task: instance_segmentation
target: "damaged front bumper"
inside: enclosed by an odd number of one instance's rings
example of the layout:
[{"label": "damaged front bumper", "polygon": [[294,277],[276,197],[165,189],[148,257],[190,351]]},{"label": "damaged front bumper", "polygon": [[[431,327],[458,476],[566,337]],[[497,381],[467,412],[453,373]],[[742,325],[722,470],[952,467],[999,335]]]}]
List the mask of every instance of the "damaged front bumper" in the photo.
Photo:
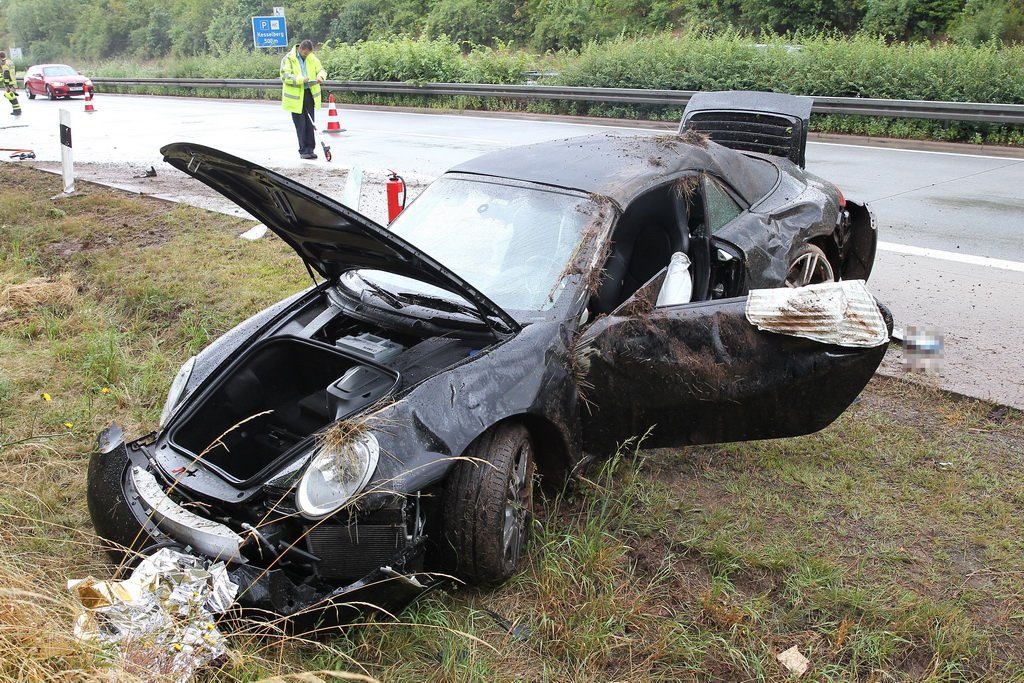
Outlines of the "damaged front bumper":
[{"label": "damaged front bumper", "polygon": [[239,585],[237,604],[251,615],[265,618],[286,617],[296,626],[345,623],[371,611],[393,614],[439,582],[438,577],[422,572],[426,541],[417,509],[409,533],[402,510],[378,512],[375,518],[342,525],[326,522],[310,523],[290,543],[277,539],[277,548],[263,533],[244,523],[232,524],[230,519],[212,520],[183,507],[171,497],[150,469],[146,439],[125,444],[115,427],[100,435],[100,448],[90,458],[87,486],[88,509],[96,530],[116,560],[125,561],[139,553],[146,554],[157,547],[178,547],[204,557],[227,562],[230,579]]}]

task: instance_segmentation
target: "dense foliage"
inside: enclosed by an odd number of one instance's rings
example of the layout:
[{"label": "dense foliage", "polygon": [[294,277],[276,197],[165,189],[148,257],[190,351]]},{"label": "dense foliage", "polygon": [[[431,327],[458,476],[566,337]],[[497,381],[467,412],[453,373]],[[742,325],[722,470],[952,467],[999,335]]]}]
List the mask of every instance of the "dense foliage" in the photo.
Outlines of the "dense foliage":
[{"label": "dense foliage", "polygon": [[[447,37],[466,49],[474,45],[521,45],[537,51],[579,49],[592,41],[654,34],[665,31],[723,31],[732,28],[753,36],[828,31],[849,35],[859,31],[888,40],[943,40],[977,45],[994,39],[1009,43],[1024,40],[1024,0],[493,0],[483,3],[472,0],[292,0],[286,8],[290,37],[349,43],[401,35],[432,38]],[[222,56],[235,47],[253,47],[250,17],[270,14],[272,3],[261,0],[0,0],[0,38],[4,44],[22,47],[36,61],[73,58],[94,61],[122,56],[145,59],[170,55],[178,57],[212,53]]]}]

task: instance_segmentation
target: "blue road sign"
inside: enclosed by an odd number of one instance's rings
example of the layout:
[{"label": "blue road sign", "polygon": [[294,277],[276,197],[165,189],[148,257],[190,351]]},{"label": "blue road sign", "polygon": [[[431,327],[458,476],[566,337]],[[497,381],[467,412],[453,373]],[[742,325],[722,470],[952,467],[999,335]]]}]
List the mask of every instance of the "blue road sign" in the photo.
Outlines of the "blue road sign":
[{"label": "blue road sign", "polygon": [[286,21],[285,16],[268,16],[266,17],[252,17],[253,40],[256,48],[288,47]]}]

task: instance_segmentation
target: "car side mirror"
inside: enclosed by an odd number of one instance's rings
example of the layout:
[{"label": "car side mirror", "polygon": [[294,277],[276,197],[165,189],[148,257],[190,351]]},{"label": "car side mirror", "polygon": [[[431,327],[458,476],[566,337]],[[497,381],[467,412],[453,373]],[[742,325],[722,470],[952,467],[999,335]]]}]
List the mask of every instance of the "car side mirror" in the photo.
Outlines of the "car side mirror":
[{"label": "car side mirror", "polygon": [[674,252],[671,258],[666,275],[656,302],[656,307],[680,305],[691,301],[693,288],[693,281],[690,269],[691,261],[684,252]]}]

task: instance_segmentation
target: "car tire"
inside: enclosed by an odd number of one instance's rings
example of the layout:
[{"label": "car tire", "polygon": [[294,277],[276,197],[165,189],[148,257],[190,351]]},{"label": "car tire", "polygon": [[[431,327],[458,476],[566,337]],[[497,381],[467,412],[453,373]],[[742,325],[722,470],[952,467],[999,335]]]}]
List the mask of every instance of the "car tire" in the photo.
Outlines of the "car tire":
[{"label": "car tire", "polygon": [[533,485],[534,463],[533,444],[528,430],[520,424],[510,423],[489,430],[472,443],[449,477],[443,505],[444,530],[443,553],[447,572],[470,585],[493,585],[505,581],[517,571],[525,556],[525,549],[533,518]]},{"label": "car tire", "polygon": [[34,92],[27,86],[26,85],[25,89],[28,99],[33,100],[36,96]]},{"label": "car tire", "polygon": [[48,84],[45,88],[46,94],[49,100],[57,100],[56,95],[52,89]]},{"label": "car tire", "polygon": [[824,251],[819,247],[813,244],[805,243],[799,249],[790,264],[784,285],[791,288],[813,284],[832,282],[836,280],[833,268]]}]

